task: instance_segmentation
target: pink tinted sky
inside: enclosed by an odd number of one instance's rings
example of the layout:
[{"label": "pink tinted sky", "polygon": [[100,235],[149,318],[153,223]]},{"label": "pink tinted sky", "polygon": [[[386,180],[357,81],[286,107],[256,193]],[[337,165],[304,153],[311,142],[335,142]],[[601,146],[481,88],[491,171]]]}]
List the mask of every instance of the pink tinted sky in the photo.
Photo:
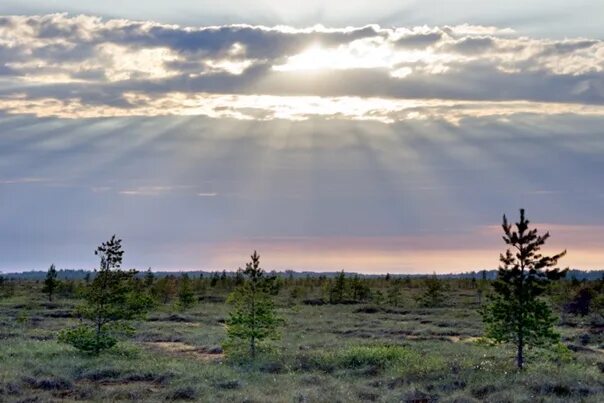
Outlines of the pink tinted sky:
[{"label": "pink tinted sky", "polygon": [[[420,273],[433,272],[444,273],[497,268],[499,254],[506,247],[501,239],[501,227],[493,226],[476,227],[474,231],[463,233],[416,236],[378,237],[308,237],[243,239],[235,241],[213,244],[198,254],[204,266],[219,268],[231,268],[242,267],[252,250],[257,249],[261,255],[264,268],[268,270],[318,270],[331,271],[340,270],[370,273]],[[604,239],[604,227],[585,225],[560,225],[537,223],[536,228],[550,231],[551,238],[544,250],[545,253],[556,253],[567,248],[568,254],[559,264],[563,267],[599,270],[604,259],[604,246],[600,240]],[[193,258],[186,246],[180,252]]]}]

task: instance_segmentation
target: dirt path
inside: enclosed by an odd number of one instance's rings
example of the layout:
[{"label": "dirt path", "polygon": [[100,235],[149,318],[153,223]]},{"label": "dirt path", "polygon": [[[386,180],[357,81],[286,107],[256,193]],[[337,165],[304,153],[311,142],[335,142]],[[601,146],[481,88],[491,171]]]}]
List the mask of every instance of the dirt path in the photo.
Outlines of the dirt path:
[{"label": "dirt path", "polygon": [[221,349],[213,349],[205,347],[197,347],[181,342],[146,342],[145,345],[154,350],[159,351],[157,350],[173,355],[184,356],[207,362],[221,362],[224,358],[224,354]]},{"label": "dirt path", "polygon": [[479,337],[469,336],[458,336],[436,335],[430,335],[426,336],[420,335],[407,335],[403,337],[409,340],[432,341],[449,341],[455,343],[460,343],[458,342],[466,343],[470,343],[480,339]]}]

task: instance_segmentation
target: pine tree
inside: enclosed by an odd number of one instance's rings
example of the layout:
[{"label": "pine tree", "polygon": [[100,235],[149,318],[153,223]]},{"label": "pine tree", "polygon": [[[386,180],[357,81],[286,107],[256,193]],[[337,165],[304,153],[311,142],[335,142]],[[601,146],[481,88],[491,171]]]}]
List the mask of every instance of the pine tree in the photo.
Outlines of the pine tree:
[{"label": "pine tree", "polygon": [[98,355],[101,351],[113,347],[117,342],[116,334],[130,331],[127,321],[142,315],[151,305],[150,299],[136,289],[132,280],[136,274],[135,270],[125,271],[120,270],[123,253],[121,241],[114,235],[109,241],[101,244],[94,253],[100,257],[100,269],[85,291],[86,302],[78,308],[79,315],[88,321],[75,328],[62,331],[59,336],[59,340],[72,345],[80,350]]},{"label": "pine tree", "polygon": [[370,288],[365,280],[361,279],[356,273],[355,275],[351,280],[350,286],[353,300],[358,301],[363,301],[369,298],[371,292]]},{"label": "pine tree", "polygon": [[265,272],[260,266],[259,256],[255,250],[251,257],[251,262],[247,263],[243,273],[245,277],[243,284],[236,288],[229,296],[228,301],[234,306],[226,323],[227,341],[225,345],[227,349],[240,341],[245,341],[249,347],[249,354],[253,360],[257,355],[257,343],[266,339],[278,337],[277,328],[281,321],[276,313],[274,305],[267,287]]},{"label": "pine tree", "polygon": [[346,280],[344,271],[341,271],[336,277],[334,283],[329,292],[329,302],[332,304],[337,304],[343,302],[345,298],[346,286]]},{"label": "pine tree", "polygon": [[274,271],[270,275],[265,278],[266,284],[266,289],[272,297],[273,296],[277,296],[279,293],[283,284],[281,279],[280,279]]},{"label": "pine tree", "polygon": [[235,286],[239,286],[244,283],[244,276],[241,270],[239,270],[236,272],[235,279]]},{"label": "pine tree", "polygon": [[401,283],[399,279],[395,279],[391,284],[387,291],[387,300],[390,305],[397,307],[400,305],[401,301]]},{"label": "pine tree", "polygon": [[176,294],[177,292],[176,282],[176,278],[172,275],[168,275],[158,279],[154,284],[151,291],[152,294],[158,302],[165,304],[169,303]]},{"label": "pine tree", "polygon": [[2,276],[0,276],[0,297],[6,297],[11,296],[13,292],[13,288],[11,283],[9,283],[8,279]]},{"label": "pine tree", "polygon": [[228,288],[227,287],[228,278],[227,275],[226,270],[223,270],[219,277],[220,287],[224,289]]},{"label": "pine tree", "polygon": [[425,279],[424,282],[426,289],[425,291],[418,299],[419,304],[424,307],[437,307],[441,306],[444,302],[444,297],[443,293],[445,289],[445,285],[442,281],[438,279],[435,273],[433,275]]},{"label": "pine tree", "polygon": [[377,305],[382,305],[384,301],[384,296],[381,290],[380,291],[379,289],[374,292],[373,291],[372,298],[373,302]]},{"label": "pine tree", "polygon": [[57,272],[54,264],[52,264],[49,269],[46,276],[44,283],[43,292],[48,295],[48,300],[51,301],[55,290],[56,290],[59,285],[59,281],[57,279]]},{"label": "pine tree", "polygon": [[150,289],[153,285],[155,278],[155,276],[149,267],[145,274],[144,280],[144,284],[146,288]]},{"label": "pine tree", "polygon": [[556,320],[547,304],[537,297],[544,293],[549,283],[564,277],[567,271],[555,268],[559,259],[565,255],[566,251],[552,256],[545,256],[540,253],[541,248],[549,238],[549,232],[539,236],[537,229],[529,229],[529,221],[525,217],[524,209],[520,209],[520,221],[512,227],[504,214],[502,227],[504,232],[503,240],[508,247],[505,253],[500,255],[500,265],[497,278],[493,285],[495,294],[491,303],[481,310],[486,327],[486,334],[498,342],[510,342],[515,344],[517,350],[516,363],[518,368],[522,370],[524,363],[524,346],[538,346],[556,342],[560,336],[552,329]]},{"label": "pine tree", "polygon": [[194,305],[195,301],[195,296],[191,284],[189,277],[185,272],[181,277],[179,286],[178,295],[180,308],[184,311]]},{"label": "pine tree", "polygon": [[564,311],[571,314],[584,316],[588,315],[591,311],[592,305],[592,301],[594,297],[595,292],[591,288],[584,286],[578,290],[572,299],[564,307]]},{"label": "pine tree", "polygon": [[193,287],[200,300],[205,296],[206,290],[206,282],[204,278],[203,273],[201,273],[198,278],[194,283],[194,287]]},{"label": "pine tree", "polygon": [[220,276],[219,276],[218,272],[213,272],[211,278],[210,283],[210,287],[212,287],[212,288],[216,286],[218,282]]}]

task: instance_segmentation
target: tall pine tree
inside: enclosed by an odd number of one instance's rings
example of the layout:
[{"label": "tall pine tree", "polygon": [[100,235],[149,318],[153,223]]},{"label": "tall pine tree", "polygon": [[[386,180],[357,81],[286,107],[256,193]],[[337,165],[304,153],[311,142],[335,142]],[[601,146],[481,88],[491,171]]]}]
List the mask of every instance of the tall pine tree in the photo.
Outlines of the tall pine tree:
[{"label": "tall pine tree", "polygon": [[179,302],[179,306],[183,311],[193,306],[195,302],[195,296],[194,292],[192,288],[191,281],[187,273],[183,273],[180,279],[179,286],[178,294]]},{"label": "tall pine tree", "polygon": [[135,270],[125,271],[120,269],[124,252],[121,245],[121,240],[114,235],[109,241],[101,244],[94,253],[100,257],[100,269],[85,291],[85,303],[78,308],[78,312],[85,321],[80,326],[62,331],[59,336],[59,340],[72,345],[80,350],[98,355],[101,351],[113,347],[117,342],[116,334],[130,330],[127,321],[138,317],[148,310],[152,301],[135,286],[133,279],[136,274]]},{"label": "tall pine tree", "polygon": [[270,293],[264,270],[260,266],[260,258],[255,250],[251,257],[251,262],[247,263],[243,272],[244,280],[230,295],[228,300],[234,307],[226,323],[227,339],[226,347],[230,347],[243,340],[248,346],[250,355],[252,359],[256,358],[258,343],[266,339],[278,337],[277,328],[282,321],[277,315]]},{"label": "tall pine tree", "polygon": [[56,290],[59,285],[59,281],[57,279],[57,272],[54,264],[52,264],[49,269],[45,278],[44,283],[43,292],[48,295],[48,300],[51,301],[55,290]]},{"label": "tall pine tree", "polygon": [[521,208],[519,222],[511,225],[504,214],[502,227],[504,232],[503,240],[508,247],[505,253],[500,255],[500,265],[497,279],[493,285],[495,293],[492,302],[481,310],[486,327],[486,335],[498,342],[510,342],[515,344],[517,350],[516,357],[517,368],[522,369],[524,365],[524,350],[526,346],[538,346],[556,342],[560,336],[552,329],[556,320],[548,306],[544,301],[538,298],[545,291],[548,284],[565,276],[567,269],[563,270],[555,268],[559,259],[565,255],[567,251],[551,256],[545,256],[540,253],[541,248],[549,238],[549,232],[541,236],[536,229],[529,227],[529,221],[525,216],[525,211]]},{"label": "tall pine tree", "polygon": [[334,304],[342,303],[345,299],[346,293],[347,283],[344,271],[343,270],[337,274],[329,291],[329,303]]}]

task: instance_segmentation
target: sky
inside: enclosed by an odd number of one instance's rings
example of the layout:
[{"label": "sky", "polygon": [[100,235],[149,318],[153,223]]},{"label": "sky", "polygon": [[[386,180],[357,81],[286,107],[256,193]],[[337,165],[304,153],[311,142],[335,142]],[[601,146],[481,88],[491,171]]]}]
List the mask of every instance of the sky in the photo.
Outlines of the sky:
[{"label": "sky", "polygon": [[124,240],[126,267],[161,270],[236,269],[257,249],[266,270],[341,270],[374,273],[456,272],[496,268],[503,245],[500,224],[503,213],[513,221],[522,207],[537,228],[552,233],[546,252],[569,250],[561,265],[582,269],[604,268],[604,2],[596,1],[511,1],[505,2],[437,1],[224,1],[148,1],[66,1],[11,0],[0,2],[0,271],[45,270],[51,263],[68,270],[98,266],[93,250],[114,233]]}]

